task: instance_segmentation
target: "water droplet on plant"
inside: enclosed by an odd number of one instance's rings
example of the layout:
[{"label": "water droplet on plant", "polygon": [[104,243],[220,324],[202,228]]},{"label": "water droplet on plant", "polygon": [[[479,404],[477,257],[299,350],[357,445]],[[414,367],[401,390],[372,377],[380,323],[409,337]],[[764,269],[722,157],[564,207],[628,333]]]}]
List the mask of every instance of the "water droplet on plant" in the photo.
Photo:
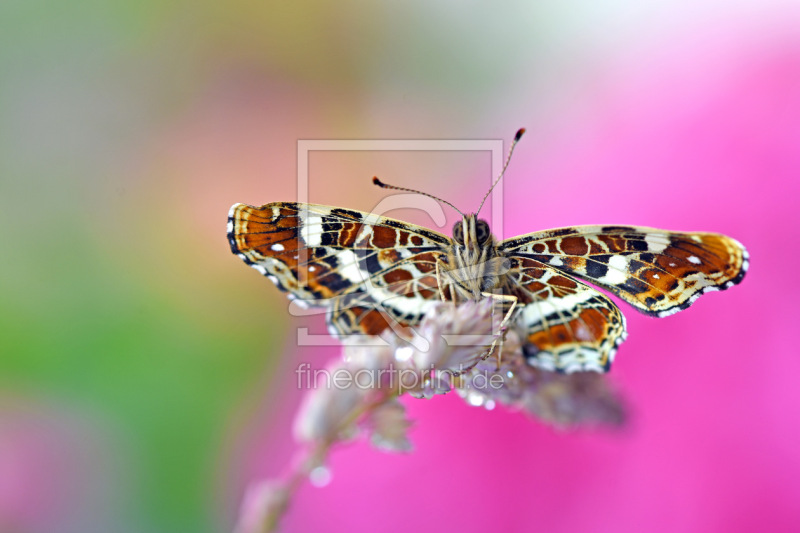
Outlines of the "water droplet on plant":
[{"label": "water droplet on plant", "polygon": [[395,359],[401,362],[408,361],[413,354],[413,348],[409,346],[403,346],[396,349],[395,354]]},{"label": "water droplet on plant", "polygon": [[311,484],[316,487],[323,487],[329,484],[332,478],[332,473],[327,467],[323,466],[318,466],[313,469],[309,474],[309,479]]},{"label": "water droplet on plant", "polygon": [[484,404],[484,398],[482,395],[478,394],[470,394],[467,398],[468,403],[471,405],[476,406],[480,406]]}]

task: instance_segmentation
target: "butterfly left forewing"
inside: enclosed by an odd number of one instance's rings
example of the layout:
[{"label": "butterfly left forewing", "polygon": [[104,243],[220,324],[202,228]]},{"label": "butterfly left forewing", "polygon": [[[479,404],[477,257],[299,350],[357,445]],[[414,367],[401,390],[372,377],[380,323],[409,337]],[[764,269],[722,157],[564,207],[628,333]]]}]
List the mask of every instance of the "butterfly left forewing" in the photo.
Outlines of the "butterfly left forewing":
[{"label": "butterfly left forewing", "polygon": [[668,316],[688,307],[704,293],[726,289],[740,282],[748,268],[748,253],[739,242],[723,235],[706,233],[681,233],[642,227],[612,226],[581,226],[534,233],[503,241],[498,248],[505,256],[532,259],[583,279],[606,289],[644,313],[657,316]]},{"label": "butterfly left forewing", "polygon": [[438,286],[435,272],[436,262],[444,253],[443,248],[449,241],[446,237],[427,229],[384,217],[352,210],[309,204],[278,202],[257,207],[237,203],[231,208],[228,221],[228,240],[233,252],[302,304],[328,307],[328,321],[331,332],[341,337],[357,333],[374,335],[391,326],[391,320],[400,321],[400,326],[415,325],[438,297]]}]

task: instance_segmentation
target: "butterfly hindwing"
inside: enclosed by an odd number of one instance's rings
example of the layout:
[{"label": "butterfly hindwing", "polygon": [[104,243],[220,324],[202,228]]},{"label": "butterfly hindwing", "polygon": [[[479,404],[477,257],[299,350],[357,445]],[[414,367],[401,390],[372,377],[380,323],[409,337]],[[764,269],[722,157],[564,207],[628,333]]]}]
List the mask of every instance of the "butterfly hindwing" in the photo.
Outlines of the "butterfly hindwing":
[{"label": "butterfly hindwing", "polygon": [[606,289],[644,313],[657,316],[668,316],[688,307],[703,293],[726,289],[740,282],[748,267],[748,254],[742,245],[735,240],[722,235],[706,233],[680,233],[648,228],[620,226],[581,226],[534,233],[506,240],[499,244],[500,252],[508,256],[532,259],[595,284]]},{"label": "butterfly hindwing", "polygon": [[387,327],[390,319],[401,321],[401,325],[414,325],[438,297],[439,293],[435,271],[436,263],[449,240],[436,232],[384,217],[352,210],[317,205],[280,202],[257,207],[241,204],[232,206],[228,221],[228,240],[233,252],[303,304],[330,308],[328,319],[331,330],[339,336],[361,333],[375,335]]},{"label": "butterfly hindwing", "polygon": [[625,318],[614,303],[601,293],[563,273],[538,261],[522,257],[513,257],[510,261],[509,277],[513,280],[513,291],[522,307],[517,323],[522,329],[524,341],[523,350],[529,364],[548,370],[570,372],[588,370],[604,372],[609,369],[618,346],[626,337]]}]

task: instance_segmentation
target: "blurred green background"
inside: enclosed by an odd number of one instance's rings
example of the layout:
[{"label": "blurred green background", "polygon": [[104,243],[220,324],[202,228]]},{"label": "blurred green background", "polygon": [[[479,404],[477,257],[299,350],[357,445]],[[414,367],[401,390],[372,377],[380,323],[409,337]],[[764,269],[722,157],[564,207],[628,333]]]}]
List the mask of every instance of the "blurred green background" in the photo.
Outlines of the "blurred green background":
[{"label": "blurred green background", "polygon": [[262,382],[282,341],[263,346],[284,323],[281,313],[265,321],[265,307],[228,279],[241,265],[232,262],[224,236],[227,205],[215,210],[193,205],[198,196],[210,196],[203,183],[174,164],[175,158],[163,152],[180,143],[181,121],[223,76],[217,71],[232,63],[269,65],[274,32],[257,29],[258,21],[270,20],[265,6],[183,2],[24,2],[0,3],[0,233],[5,251],[0,267],[0,381],[0,438],[3,442],[0,474],[7,498],[0,506],[0,529],[4,531],[218,531],[222,474],[217,466],[238,409]]}]

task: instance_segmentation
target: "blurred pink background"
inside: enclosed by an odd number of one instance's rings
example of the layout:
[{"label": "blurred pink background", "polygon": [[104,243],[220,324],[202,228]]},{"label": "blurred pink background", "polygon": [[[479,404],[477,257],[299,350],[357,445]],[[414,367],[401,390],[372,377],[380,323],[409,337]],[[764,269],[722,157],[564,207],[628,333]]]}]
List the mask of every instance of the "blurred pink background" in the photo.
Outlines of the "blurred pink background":
[{"label": "blurred pink background", "polygon": [[[62,12],[8,5],[0,13],[11,44],[0,55],[6,76],[0,85],[0,171],[15,179],[2,182],[2,236],[13,259],[1,269],[5,309],[0,364],[0,527],[10,532],[113,531],[224,531],[232,529],[247,484],[282,472],[294,454],[291,421],[301,398],[293,370],[304,360],[321,367],[340,350],[296,346],[295,325],[323,330],[322,320],[291,318],[283,295],[229,252],[223,229],[230,204],[295,200],[297,139],[506,139],[522,126],[528,130],[504,179],[504,237],[559,226],[608,223],[725,233],[746,244],[752,265],[740,287],[703,297],[693,308],[666,319],[647,318],[621,303],[630,330],[609,376],[627,398],[632,423],[623,431],[558,432],[520,413],[469,407],[456,396],[405,402],[414,421],[412,454],[383,454],[362,441],[334,450],[330,485],[301,488],[286,517],[285,531],[675,531],[698,532],[793,531],[800,530],[800,355],[795,338],[797,200],[800,183],[800,7],[792,1],[734,2],[706,0],[689,4],[579,1],[466,7],[455,3],[255,5],[251,2],[99,6],[83,1]],[[439,195],[467,211],[476,208],[491,178],[489,153],[318,153],[310,157],[311,201],[369,211],[387,194],[369,183],[372,176]],[[430,225],[419,213],[399,211],[392,216]]]},{"label": "blurred pink background", "polygon": [[[399,456],[379,454],[363,441],[333,453],[331,485],[320,489],[306,486],[295,500],[286,525],[287,531],[449,531],[796,531],[800,526],[800,456],[794,443],[800,442],[800,394],[796,385],[800,364],[793,336],[798,288],[791,281],[799,254],[789,243],[789,234],[798,227],[796,209],[800,178],[800,39],[772,35],[741,20],[735,27],[687,30],[682,42],[659,43],[646,51],[628,51],[595,69],[556,109],[544,109],[516,86],[504,104],[518,112],[487,119],[490,131],[508,140],[517,126],[529,127],[505,180],[505,237],[544,228],[591,223],[636,224],[672,229],[722,232],[743,241],[750,251],[752,267],[741,287],[705,298],[689,311],[663,320],[647,318],[620,304],[628,319],[630,336],[619,352],[611,376],[627,397],[632,416],[630,427],[620,433],[597,431],[562,433],[500,407],[491,412],[466,406],[457,396],[405,402],[417,423],[412,435],[416,452]],[[291,454],[285,438],[275,436],[290,427],[289,416],[279,416],[248,440],[246,466],[265,476],[274,475]],[[465,188],[451,185],[466,178],[444,171],[441,182],[423,188],[473,210],[481,198],[484,185]],[[305,358],[319,366],[317,350],[294,348],[288,340],[286,376]],[[295,393],[286,390],[265,396],[265,403],[298,403]],[[395,124],[382,123],[375,135],[391,136]],[[354,201],[338,196],[332,204],[354,206]],[[365,183],[354,178],[347,190]],[[452,134],[442,124],[434,131]]]}]

